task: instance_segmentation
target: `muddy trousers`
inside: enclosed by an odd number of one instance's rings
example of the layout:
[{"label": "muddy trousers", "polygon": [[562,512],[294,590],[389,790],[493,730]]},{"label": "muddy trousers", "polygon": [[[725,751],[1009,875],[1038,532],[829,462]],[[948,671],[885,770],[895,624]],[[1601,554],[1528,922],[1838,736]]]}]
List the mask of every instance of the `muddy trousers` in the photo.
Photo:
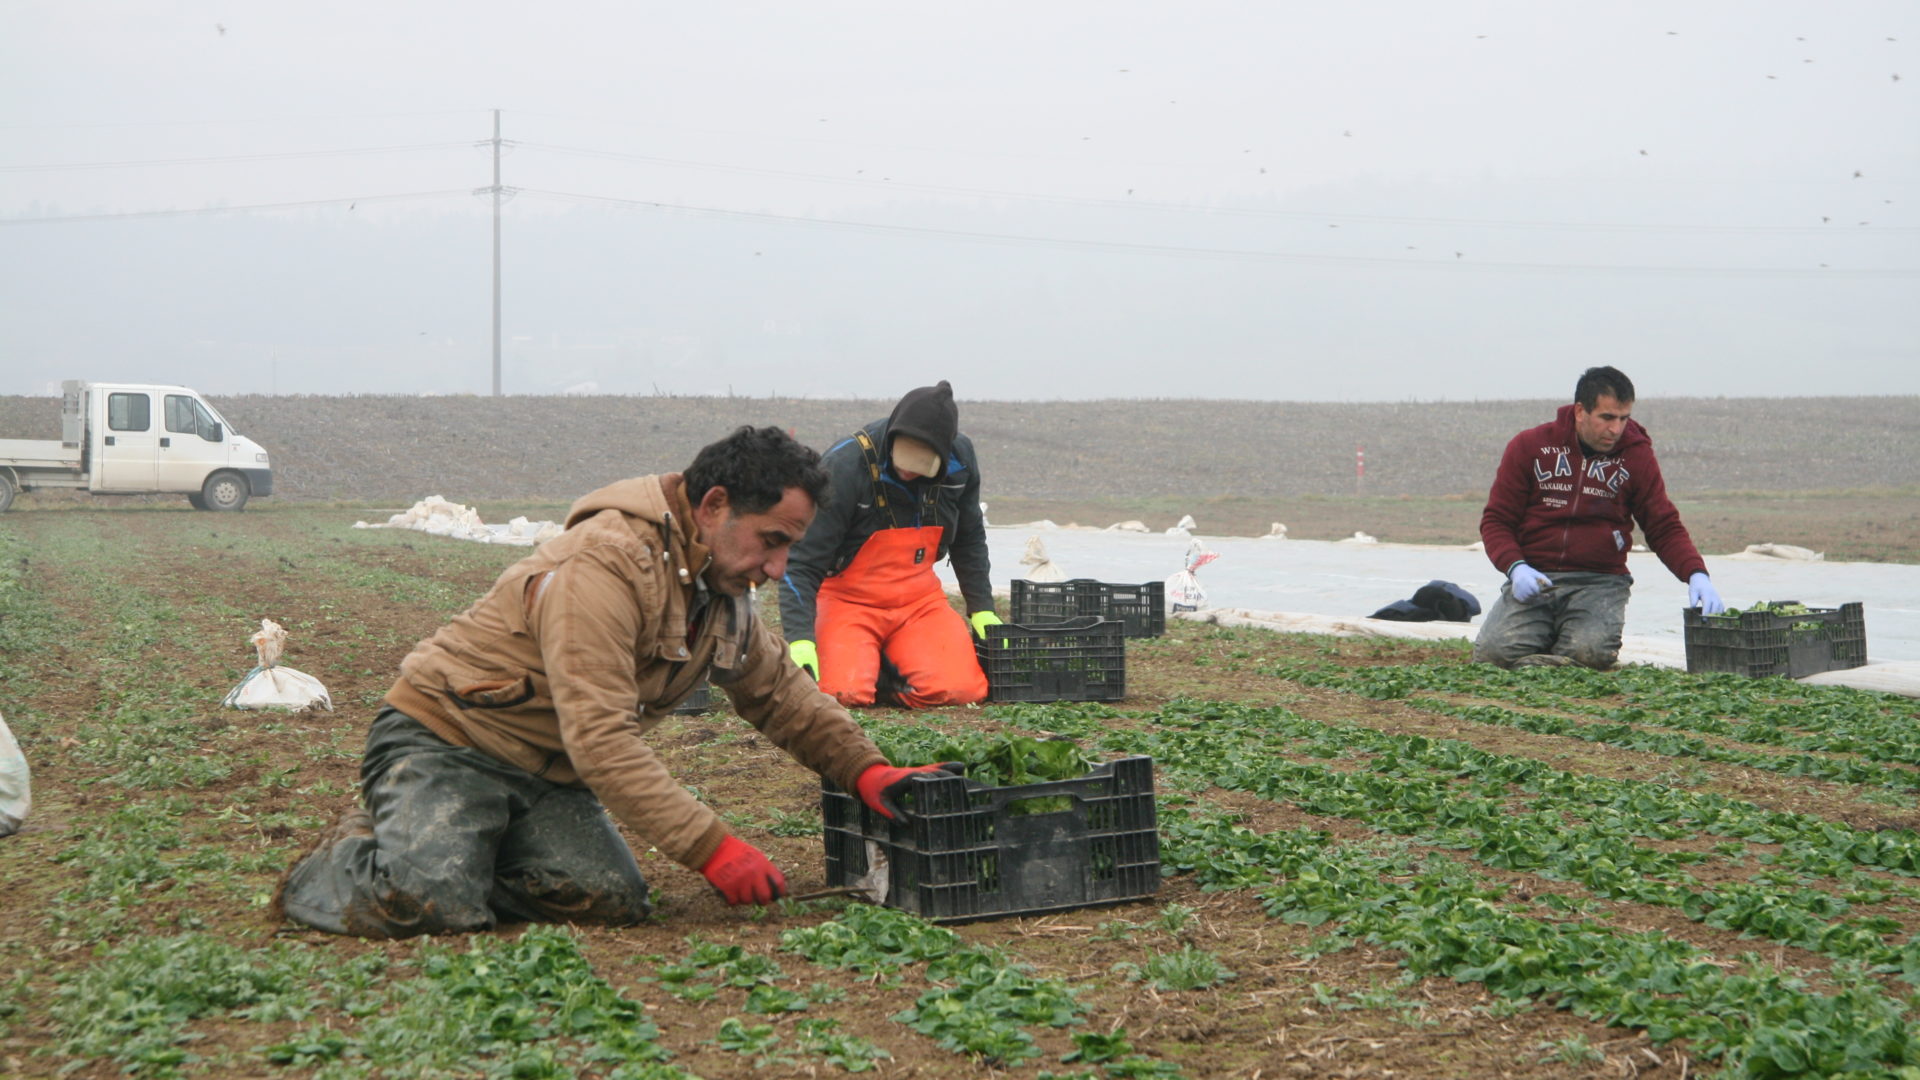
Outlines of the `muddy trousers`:
[{"label": "muddy trousers", "polygon": [[1632,584],[1631,575],[1561,571],[1548,574],[1555,589],[1527,603],[1514,601],[1510,582],[1502,586],[1499,596],[1483,622],[1473,647],[1473,660],[1508,668],[1523,657],[1538,654],[1562,655],[1581,665],[1601,671],[1614,665],[1621,647],[1626,606]]},{"label": "muddy trousers", "polygon": [[388,706],[372,724],[362,768],[363,798],[372,819],[372,836],[346,834],[317,849],[290,872],[281,897],[286,915],[295,921],[332,933],[393,938],[486,929],[500,920],[628,925],[644,919],[650,911],[647,888],[633,855],[596,798],[585,789],[553,784],[474,749],[452,746],[410,716]]}]

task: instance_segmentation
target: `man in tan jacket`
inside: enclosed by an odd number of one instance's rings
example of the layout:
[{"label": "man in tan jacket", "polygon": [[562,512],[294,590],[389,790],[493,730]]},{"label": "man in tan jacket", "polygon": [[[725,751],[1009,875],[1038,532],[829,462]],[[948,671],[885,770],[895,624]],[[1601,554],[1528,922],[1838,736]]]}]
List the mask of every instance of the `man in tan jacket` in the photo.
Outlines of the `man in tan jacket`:
[{"label": "man in tan jacket", "polygon": [[278,911],[294,921],[335,933],[390,937],[484,929],[501,920],[631,924],[650,912],[646,882],[607,812],[672,859],[703,873],[731,904],[770,902],[785,892],[785,878],[763,853],[728,832],[717,816],[670,776],[643,736],[711,676],[746,720],[800,762],[891,817],[913,774],[941,767],[892,767],[841,706],[794,665],[784,644],[757,617],[748,587],[782,576],[790,547],[809,526],[828,485],[817,454],[774,428],[742,428],[701,451],[685,473],[623,480],[583,497],[570,509],[564,533],[505,571],[483,598],[411,651],[370,730],[361,772],[365,809],[353,809],[287,874],[275,899]]}]

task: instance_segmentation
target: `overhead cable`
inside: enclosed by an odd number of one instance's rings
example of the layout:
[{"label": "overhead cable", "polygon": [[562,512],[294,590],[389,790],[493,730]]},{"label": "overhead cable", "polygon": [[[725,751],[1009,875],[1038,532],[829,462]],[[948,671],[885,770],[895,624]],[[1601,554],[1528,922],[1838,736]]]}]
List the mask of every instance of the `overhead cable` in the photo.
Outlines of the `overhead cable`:
[{"label": "overhead cable", "polygon": [[95,214],[0,218],[0,226],[14,226],[89,221],[223,214],[247,211],[270,211],[327,206],[352,206],[362,203],[379,203],[472,195],[473,189],[463,188],[434,191],[400,193],[274,203],[241,204],[198,208],[101,213]]},{"label": "overhead cable", "polygon": [[1482,261],[1410,259],[1360,256],[1315,255],[1275,251],[1212,248],[1037,236],[796,216],[523,188],[522,194],[542,198],[633,207],[783,225],[830,228],[884,235],[921,236],[970,241],[1171,257],[1402,269],[1680,277],[1693,276],[1752,278],[1812,277],[1903,278],[1920,276],[1920,269],[1859,270],[1810,268],[1687,267]]}]

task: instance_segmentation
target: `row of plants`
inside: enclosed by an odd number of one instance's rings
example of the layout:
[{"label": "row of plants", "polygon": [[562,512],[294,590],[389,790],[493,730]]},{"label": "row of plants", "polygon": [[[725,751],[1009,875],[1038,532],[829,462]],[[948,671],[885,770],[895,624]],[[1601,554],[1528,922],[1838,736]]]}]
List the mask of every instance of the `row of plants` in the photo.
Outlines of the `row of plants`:
[{"label": "row of plants", "polygon": [[[1604,673],[1574,666],[1506,671],[1487,665],[1431,663],[1401,666],[1342,667],[1326,664],[1286,664],[1263,669],[1268,673],[1312,685],[1351,691],[1375,699],[1405,699],[1424,694],[1453,693],[1600,718],[1616,724],[1670,728],[1807,753],[1846,753],[1877,763],[1920,766],[1920,710],[1911,698],[1839,686],[1809,686],[1781,677],[1757,679],[1731,674],[1693,675],[1638,664]],[[1882,774],[1862,774],[1861,780],[1839,775],[1825,778],[1861,783],[1883,783]],[[1886,769],[1903,786],[1912,786],[1917,773]]]},{"label": "row of plants", "polygon": [[[1483,864],[1578,879],[1598,895],[1679,906],[1691,916],[1848,957],[1828,974],[1840,991],[1825,995],[1749,956],[1735,973],[1685,942],[1660,934],[1626,934],[1590,920],[1565,921],[1566,900],[1542,898],[1548,917],[1528,915],[1526,905],[1500,903],[1508,888],[1482,882],[1466,867],[1440,856],[1376,855],[1309,830],[1260,836],[1220,815],[1198,815],[1171,806],[1162,811],[1163,859],[1170,869],[1197,874],[1206,888],[1256,888],[1270,913],[1406,952],[1410,972],[1480,982],[1507,998],[1543,997],[1589,1018],[1646,1028],[1657,1042],[1686,1036],[1706,1057],[1723,1058],[1738,1076],[1839,1075],[1920,1077],[1920,1044],[1908,1038],[1906,1017],[1920,999],[1890,996],[1874,978],[1876,970],[1920,978],[1920,951],[1891,949],[1881,938],[1891,921],[1825,924],[1845,903],[1820,892],[1737,885],[1695,891],[1651,876],[1687,879],[1679,868],[1699,855],[1670,855],[1621,841],[1609,828],[1574,828],[1556,810],[1513,815],[1500,795],[1514,777],[1503,774],[1476,793],[1419,764],[1433,740],[1318,724],[1279,710],[1189,702],[1163,711],[1143,730],[1114,725],[1115,712],[1095,707],[1021,706],[993,710],[1008,725],[1092,738],[1104,753],[1149,753],[1171,781],[1217,785],[1386,828],[1455,846],[1471,846]],[[1390,761],[1382,775],[1348,773],[1285,759],[1305,739],[1324,750],[1348,742]],[[901,748],[913,745],[913,732],[868,721]],[[1437,763],[1455,775],[1463,759],[1449,752]]]},{"label": "row of plants", "polygon": [[[1520,712],[1495,706],[1464,704],[1432,697],[1408,696],[1401,700],[1422,710],[1480,724],[1508,727],[1531,733],[1575,738],[1583,741],[1672,757],[1686,757],[1789,775],[1850,784],[1869,784],[1897,790],[1920,790],[1920,770],[1852,757],[1835,757],[1806,753],[1779,754],[1744,750],[1658,727],[1651,730],[1633,722],[1608,718],[1601,722],[1589,722],[1553,712]],[[1323,667],[1311,669],[1293,668],[1291,677],[1301,683],[1379,698],[1383,690],[1397,699],[1401,687],[1382,688],[1375,681],[1349,679],[1348,672]]]},{"label": "row of plants", "polygon": [[[790,929],[781,934],[781,947],[819,965],[882,977],[917,967],[932,986],[892,1019],[936,1040],[940,1047],[973,1056],[993,1066],[1010,1067],[1042,1056],[1028,1028],[1038,1025],[1060,1029],[1083,1022],[1086,1011],[1074,989],[1061,980],[1040,978],[998,950],[969,945],[951,931],[902,912],[855,903],[837,919],[814,926]],[[1123,1031],[1073,1034],[1075,1049],[1063,1057],[1063,1063],[1098,1063],[1107,1078],[1175,1078],[1183,1075],[1174,1064],[1134,1053]]]}]

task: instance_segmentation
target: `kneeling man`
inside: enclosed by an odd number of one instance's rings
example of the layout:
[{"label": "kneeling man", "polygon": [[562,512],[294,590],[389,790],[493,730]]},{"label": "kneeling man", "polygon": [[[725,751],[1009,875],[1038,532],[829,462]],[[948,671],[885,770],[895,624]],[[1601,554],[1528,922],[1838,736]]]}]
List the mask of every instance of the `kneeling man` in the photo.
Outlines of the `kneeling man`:
[{"label": "kneeling man", "polygon": [[1712,614],[1725,609],[1688,532],[1667,495],[1650,437],[1630,416],[1635,390],[1626,375],[1610,366],[1589,368],[1577,382],[1574,403],[1561,407],[1555,420],[1520,433],[1507,444],[1482,517],[1481,534],[1487,556],[1508,578],[1475,640],[1473,659],[1505,667],[1572,664],[1605,670],[1617,660],[1632,577],[1626,572],[1633,527],[1637,522],[1649,547],[1689,590],[1689,604]]}]

